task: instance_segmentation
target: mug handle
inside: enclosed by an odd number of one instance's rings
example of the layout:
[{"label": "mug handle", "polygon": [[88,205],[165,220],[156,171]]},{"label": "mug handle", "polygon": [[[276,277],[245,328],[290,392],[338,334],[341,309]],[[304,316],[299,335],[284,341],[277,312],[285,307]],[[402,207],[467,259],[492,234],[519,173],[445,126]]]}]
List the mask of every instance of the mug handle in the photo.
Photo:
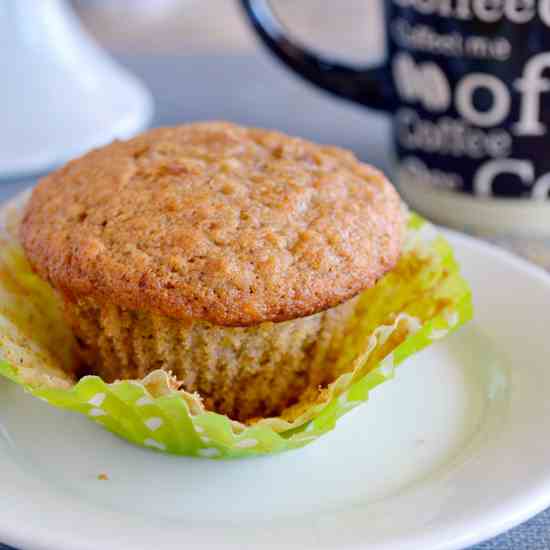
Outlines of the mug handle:
[{"label": "mug handle", "polygon": [[268,0],[240,0],[245,12],[262,41],[277,57],[301,76],[312,83],[333,94],[375,109],[393,113],[398,103],[390,66],[388,60],[376,67],[352,67],[318,55],[298,44],[288,37],[281,23],[273,13]]}]

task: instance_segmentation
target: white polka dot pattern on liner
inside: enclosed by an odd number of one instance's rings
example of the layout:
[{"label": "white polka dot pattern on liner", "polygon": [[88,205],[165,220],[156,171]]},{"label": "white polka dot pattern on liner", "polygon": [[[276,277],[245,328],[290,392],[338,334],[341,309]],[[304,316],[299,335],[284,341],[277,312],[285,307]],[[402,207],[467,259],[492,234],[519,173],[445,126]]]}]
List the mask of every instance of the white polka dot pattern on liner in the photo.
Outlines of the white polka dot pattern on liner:
[{"label": "white polka dot pattern on liner", "polygon": [[315,435],[307,435],[299,434],[292,438],[292,439],[297,442],[303,442],[310,441],[318,439],[319,438]]},{"label": "white polka dot pattern on liner", "polygon": [[199,456],[207,458],[211,458],[216,457],[221,455],[220,451],[216,448],[203,448],[205,449],[200,449],[196,452]]},{"label": "white polka dot pattern on liner", "polygon": [[88,412],[89,416],[94,417],[106,416],[106,412],[103,409],[99,408],[93,408]]},{"label": "white polka dot pattern on liner", "polygon": [[247,438],[249,439],[244,439],[239,441],[236,443],[236,447],[241,448],[251,448],[257,446],[258,442],[257,440],[252,438]]},{"label": "white polka dot pattern on liner", "polygon": [[355,407],[357,403],[356,401],[349,401],[349,398],[347,392],[342,394],[338,397],[338,401],[339,405],[347,409]]},{"label": "white polka dot pattern on liner", "polygon": [[348,401],[348,397],[347,393],[342,393],[338,398],[338,403],[341,405],[346,405]]},{"label": "white polka dot pattern on liner", "polygon": [[93,396],[93,397],[89,399],[88,403],[96,407],[101,407],[106,397],[106,393],[98,393]]},{"label": "white polka dot pattern on liner", "polygon": [[209,437],[205,436],[201,436],[200,438],[203,442],[208,444],[209,442],[210,444],[211,440]]},{"label": "white polka dot pattern on liner", "polygon": [[389,376],[393,373],[394,369],[394,358],[393,353],[391,353],[385,357],[382,361],[379,366],[379,372],[384,376]]},{"label": "white polka dot pattern on liner", "polygon": [[435,340],[441,339],[445,337],[448,333],[448,329],[444,328],[446,329],[433,329],[430,334],[430,339]]},{"label": "white polka dot pattern on liner", "polygon": [[202,433],[204,432],[204,428],[198,425],[194,425],[195,431],[198,433]]},{"label": "white polka dot pattern on liner", "polygon": [[454,311],[445,315],[445,319],[450,327],[455,327],[458,323],[460,319],[459,316],[458,312]]},{"label": "white polka dot pattern on liner", "polygon": [[166,450],[166,446],[162,443],[157,441],[156,440],[151,438],[147,438],[144,442],[145,445],[149,447],[155,448],[159,450],[165,451]]},{"label": "white polka dot pattern on liner", "polygon": [[148,396],[144,395],[137,400],[135,404],[139,407],[147,405],[153,404],[153,400]]},{"label": "white polka dot pattern on liner", "polygon": [[162,418],[156,417],[152,417],[150,418],[149,418],[144,422],[146,426],[147,426],[149,430],[154,431],[158,429],[164,422]]}]

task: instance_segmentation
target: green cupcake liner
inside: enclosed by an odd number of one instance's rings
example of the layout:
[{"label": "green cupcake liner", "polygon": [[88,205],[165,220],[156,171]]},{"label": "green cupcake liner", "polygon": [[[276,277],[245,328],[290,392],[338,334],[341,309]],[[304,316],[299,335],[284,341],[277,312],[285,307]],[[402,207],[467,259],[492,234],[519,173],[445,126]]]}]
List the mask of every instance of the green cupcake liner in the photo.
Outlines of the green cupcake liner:
[{"label": "green cupcake liner", "polygon": [[471,292],[461,276],[449,245],[433,226],[414,214],[410,214],[404,251],[397,267],[359,298],[360,317],[344,339],[336,364],[339,375],[332,384],[313,395],[310,400],[291,407],[281,417],[261,419],[250,426],[234,421],[223,415],[204,410],[199,396],[174,388],[170,376],[163,371],[156,371],[139,381],[122,381],[108,384],[96,376],[85,376],[76,383],[65,373],[64,365],[71,364],[73,337],[63,318],[59,301],[49,286],[33,274],[16,239],[7,235],[0,247],[0,374],[23,386],[26,391],[54,406],[81,413],[128,441],[162,452],[218,459],[245,457],[279,452],[302,447],[334,428],[339,417],[366,401],[372,389],[393,377],[395,368],[407,358],[455,330],[472,316]]}]

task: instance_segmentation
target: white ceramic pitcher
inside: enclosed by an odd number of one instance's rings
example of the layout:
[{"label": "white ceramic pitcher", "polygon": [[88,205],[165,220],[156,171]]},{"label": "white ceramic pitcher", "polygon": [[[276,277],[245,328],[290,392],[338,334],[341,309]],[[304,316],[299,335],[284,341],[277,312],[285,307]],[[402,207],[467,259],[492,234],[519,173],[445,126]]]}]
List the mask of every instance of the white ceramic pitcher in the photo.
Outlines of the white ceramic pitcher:
[{"label": "white ceramic pitcher", "polygon": [[23,176],[43,172],[95,146],[101,145],[114,139],[128,137],[147,126],[152,116],[153,106],[151,94],[140,82],[103,52],[84,30],[69,4],[64,0],[0,0],[0,179]]}]

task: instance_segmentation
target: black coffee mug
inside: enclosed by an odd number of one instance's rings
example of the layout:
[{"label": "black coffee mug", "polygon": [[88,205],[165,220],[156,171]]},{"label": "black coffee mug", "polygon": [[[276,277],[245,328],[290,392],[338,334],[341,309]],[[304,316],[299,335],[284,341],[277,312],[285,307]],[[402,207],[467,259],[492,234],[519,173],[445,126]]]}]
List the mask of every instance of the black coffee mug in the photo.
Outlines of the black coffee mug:
[{"label": "black coffee mug", "polygon": [[293,41],[271,11],[268,0],[241,0],[245,11],[262,40],[277,57],[307,80],[336,95],[392,115],[398,186],[409,203],[436,220],[463,228],[493,232],[550,234],[550,141],[546,138],[550,125],[550,0],[388,0],[384,2],[388,59],[378,67],[352,67],[318,55]]}]

